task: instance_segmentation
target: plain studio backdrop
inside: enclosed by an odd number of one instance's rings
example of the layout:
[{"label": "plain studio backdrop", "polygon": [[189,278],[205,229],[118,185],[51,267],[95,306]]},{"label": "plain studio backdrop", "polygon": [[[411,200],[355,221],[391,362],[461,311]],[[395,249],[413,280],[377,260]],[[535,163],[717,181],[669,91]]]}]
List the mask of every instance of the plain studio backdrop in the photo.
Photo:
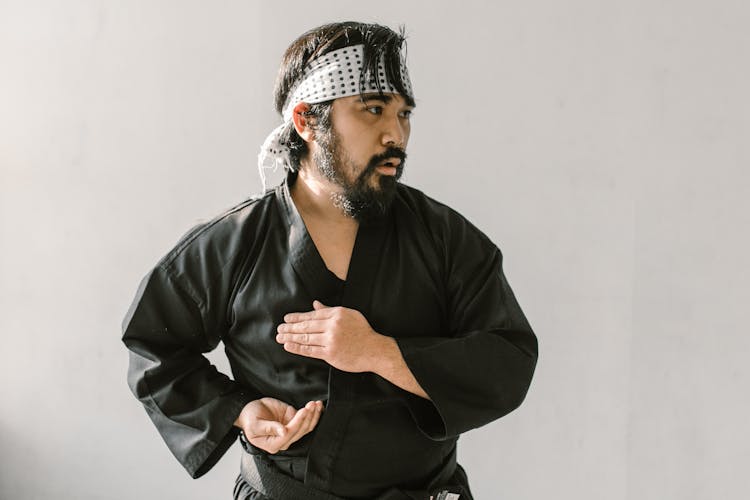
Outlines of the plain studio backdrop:
[{"label": "plain studio backdrop", "polygon": [[[749,498],[748,338],[750,105],[750,8],[745,1],[546,0],[517,2],[339,1],[0,1],[0,496],[1,500],[68,499],[228,499],[240,464],[237,445],[202,479],[193,481],[173,458],[126,384],[127,353],[120,340],[120,325],[141,278],[189,227],[261,190],[255,164],[258,147],[278,121],[271,104],[272,85],[283,49],[301,32],[325,22],[351,19],[407,26],[410,69],[418,102],[404,181],[453,206],[486,232],[504,251],[506,273],[541,342],[538,370],[525,403],[510,415],[461,437],[459,455],[478,499],[666,500]],[[225,368],[220,349],[210,357]]]}]

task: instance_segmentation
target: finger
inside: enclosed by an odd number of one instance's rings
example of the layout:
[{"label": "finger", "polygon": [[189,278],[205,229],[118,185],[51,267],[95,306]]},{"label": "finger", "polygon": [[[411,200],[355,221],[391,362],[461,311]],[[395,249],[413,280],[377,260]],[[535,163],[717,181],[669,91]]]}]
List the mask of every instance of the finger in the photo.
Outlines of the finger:
[{"label": "finger", "polygon": [[[297,411],[295,415],[296,419],[287,429],[289,433],[286,437],[282,439],[276,438],[274,445],[276,447],[275,451],[286,450],[295,442],[303,437],[316,427],[323,409],[323,405],[321,401],[310,402],[303,408]],[[296,432],[293,431],[297,428]]]},{"label": "finger", "polygon": [[330,307],[317,300],[314,300],[313,305],[314,310],[321,310]]},{"label": "finger", "polygon": [[[284,437],[287,433],[287,429],[279,422],[262,419],[256,419],[251,422],[247,429],[243,429],[246,433],[246,437],[249,439],[254,439],[266,436],[275,437]],[[248,431],[251,435],[247,435]]]},{"label": "finger", "polygon": [[292,342],[297,344],[323,347],[326,337],[320,333],[313,334],[303,333],[279,333],[276,337],[276,341],[282,344],[288,342]]},{"label": "finger", "polygon": [[272,454],[275,454],[282,450],[288,449],[288,436],[283,438],[275,436],[263,436],[248,441],[252,444]]},{"label": "finger", "polygon": [[310,402],[309,405],[310,410],[310,414],[304,425],[301,429],[297,439],[301,439],[305,435],[309,433],[315,426],[318,420],[320,413],[316,402]]},{"label": "finger", "polygon": [[302,425],[300,429],[290,441],[290,444],[297,441],[302,438],[313,430],[317,424],[320,416],[321,411],[320,411],[322,407],[318,406],[318,402],[312,402],[307,405],[310,409],[309,417],[306,420]]},{"label": "finger", "polygon": [[307,320],[299,322],[283,323],[277,327],[277,332],[282,333],[321,333],[325,331],[327,322],[324,320]]},{"label": "finger", "polygon": [[[282,401],[268,397],[263,397],[260,401],[267,412],[269,412],[268,415],[258,415],[258,418],[263,418],[280,422],[283,424],[285,421],[282,417],[287,411],[291,410],[293,414],[296,410],[290,405]],[[270,418],[271,415],[274,418]]]},{"label": "finger", "polygon": [[306,421],[309,415],[309,411],[306,406],[297,411],[293,419],[285,426],[286,430],[286,435],[279,443],[280,449],[285,450],[293,442],[293,438],[297,435],[300,429]]},{"label": "finger", "polygon": [[277,442],[280,438],[267,436],[263,436],[258,438],[248,439],[248,440],[252,445],[265,451],[271,454],[276,454],[279,450]]},{"label": "finger", "polygon": [[321,346],[300,344],[293,342],[285,342],[283,345],[285,350],[292,353],[303,356],[318,359],[324,359],[327,354],[327,348]]},{"label": "finger", "polygon": [[295,312],[286,314],[283,319],[285,323],[294,323],[302,321],[314,320],[319,319],[325,319],[330,317],[334,308],[326,308],[322,309],[305,312]]},{"label": "finger", "polygon": [[297,430],[306,417],[308,411],[305,406],[296,411],[293,417],[285,426],[286,430],[288,434],[292,434],[297,431]]},{"label": "finger", "polygon": [[310,411],[307,419],[302,423],[300,428],[293,438],[289,440],[289,445],[301,439],[316,427],[322,412],[323,406],[321,401],[310,401],[305,408]]},{"label": "finger", "polygon": [[291,422],[297,413],[298,410],[293,407],[290,405],[286,410],[282,420],[281,421],[282,424],[287,425]]},{"label": "finger", "polygon": [[303,409],[305,413],[304,419],[300,422],[298,427],[296,431],[292,435],[291,432],[283,449],[287,449],[290,445],[297,441],[302,437],[309,432],[308,430],[310,422],[314,417],[315,413],[315,408],[314,403],[310,402]]},{"label": "finger", "polygon": [[314,407],[312,416],[308,423],[308,427],[305,433],[306,434],[312,431],[317,425],[321,416],[323,408],[321,400],[314,402]]}]

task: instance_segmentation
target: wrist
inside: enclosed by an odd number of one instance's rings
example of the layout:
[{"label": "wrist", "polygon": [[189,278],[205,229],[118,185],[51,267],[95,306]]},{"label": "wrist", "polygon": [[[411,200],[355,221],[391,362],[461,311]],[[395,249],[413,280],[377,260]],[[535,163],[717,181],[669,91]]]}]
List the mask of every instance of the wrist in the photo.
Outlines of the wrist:
[{"label": "wrist", "polygon": [[392,374],[401,356],[400,350],[394,338],[386,336],[381,334],[377,334],[377,341],[373,351],[374,355],[370,371],[384,378],[388,379],[390,374]]},{"label": "wrist", "polygon": [[233,424],[236,427],[242,429],[244,424],[247,419],[247,410],[251,405],[254,401],[250,401],[243,406],[240,412],[237,416]]},{"label": "wrist", "polygon": [[242,425],[242,416],[244,411],[244,407],[242,412],[238,415],[233,423],[234,426],[241,429],[243,428]]}]

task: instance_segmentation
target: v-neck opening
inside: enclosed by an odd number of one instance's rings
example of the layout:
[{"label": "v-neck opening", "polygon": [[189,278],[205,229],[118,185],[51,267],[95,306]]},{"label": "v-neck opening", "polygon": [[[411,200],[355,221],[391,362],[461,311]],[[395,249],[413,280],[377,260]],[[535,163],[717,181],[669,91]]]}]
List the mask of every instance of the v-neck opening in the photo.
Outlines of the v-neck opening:
[{"label": "v-neck opening", "polygon": [[339,278],[332,270],[328,268],[291,196],[290,186],[296,179],[296,173],[290,173],[284,181],[277,187],[277,196],[283,207],[287,222],[290,228],[288,242],[290,250],[290,259],[295,270],[302,279],[311,295],[316,296],[321,293],[328,295],[334,294],[340,296],[342,291],[347,284],[351,271],[357,248],[361,227],[358,227],[347,270],[346,279]]},{"label": "v-neck opening", "polygon": [[[326,269],[330,275],[331,279],[335,281],[338,284],[342,286],[346,286],[347,280],[341,278],[337,275],[331,270],[326,267]],[[348,270],[347,272],[347,278],[348,276]]]},{"label": "v-neck opening", "polygon": [[[311,236],[303,219],[291,197],[290,187],[297,179],[297,173],[290,173],[284,181],[277,188],[277,196],[282,206],[290,229],[288,239],[290,260],[295,270],[313,298],[321,293],[331,294],[343,287],[345,298],[354,294],[356,302],[369,302],[362,294],[369,294],[367,291],[371,276],[380,259],[380,252],[388,226],[387,221],[392,215],[392,211],[378,218],[361,222],[358,227],[352,252],[347,269],[346,279],[343,280],[327,267]],[[358,292],[352,291],[359,288]]]}]

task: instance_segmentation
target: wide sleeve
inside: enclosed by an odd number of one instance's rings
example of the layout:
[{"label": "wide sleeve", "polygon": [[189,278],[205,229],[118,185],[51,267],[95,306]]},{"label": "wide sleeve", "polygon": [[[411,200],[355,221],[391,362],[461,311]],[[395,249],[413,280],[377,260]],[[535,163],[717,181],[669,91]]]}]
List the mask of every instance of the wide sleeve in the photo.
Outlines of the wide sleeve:
[{"label": "wide sleeve", "polygon": [[450,228],[441,244],[444,255],[444,265],[448,312],[447,330],[430,337],[410,337],[397,339],[405,361],[419,383],[429,396],[430,401],[415,397],[408,398],[409,407],[421,430],[434,439],[447,439],[506,415],[521,404],[529,388],[536,364],[538,350],[536,338],[505,277],[501,252],[486,236],[462,218]]},{"label": "wide sleeve", "polygon": [[162,263],[143,279],[133,303],[123,323],[123,341],[129,350],[128,384],[135,395],[141,402],[170,450],[192,477],[197,478],[209,470],[235,441],[238,431],[232,424],[245,404],[258,396],[217,370],[202,354],[215,349],[221,338],[220,325],[215,313],[210,312],[207,300],[193,288],[183,274],[166,263]]}]

